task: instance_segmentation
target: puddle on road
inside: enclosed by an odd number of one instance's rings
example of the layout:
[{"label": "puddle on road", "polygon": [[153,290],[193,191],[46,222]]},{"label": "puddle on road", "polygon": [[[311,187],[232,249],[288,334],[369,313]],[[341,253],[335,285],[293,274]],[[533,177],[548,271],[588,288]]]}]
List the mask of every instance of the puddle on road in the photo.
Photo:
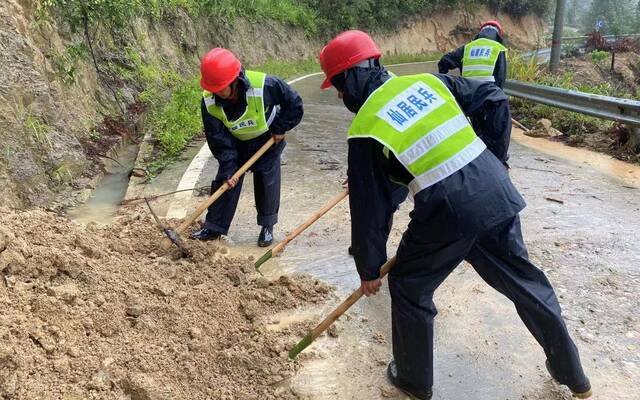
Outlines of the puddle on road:
[{"label": "puddle on road", "polygon": [[131,144],[121,147],[118,153],[118,162],[123,165],[112,163],[106,167],[107,170],[104,176],[98,183],[90,198],[83,204],[69,209],[67,213],[68,218],[83,223],[94,222],[100,224],[107,224],[111,222],[115,216],[125,195],[128,186],[130,173],[133,167],[137,154],[138,148],[138,144]]},{"label": "puddle on road", "polygon": [[587,149],[571,147],[559,142],[551,141],[545,138],[537,138],[526,136],[522,130],[514,127],[512,131],[512,139],[518,143],[538,151],[579,164],[585,164],[597,171],[621,180],[626,184],[636,187],[640,185],[640,167],[635,165],[618,160],[605,154],[595,152]]}]

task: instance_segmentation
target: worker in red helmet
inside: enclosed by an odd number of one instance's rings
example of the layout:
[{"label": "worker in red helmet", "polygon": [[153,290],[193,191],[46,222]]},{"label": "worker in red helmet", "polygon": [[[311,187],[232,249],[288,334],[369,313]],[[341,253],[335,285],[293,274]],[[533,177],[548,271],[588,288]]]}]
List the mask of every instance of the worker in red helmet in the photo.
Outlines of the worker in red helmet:
[{"label": "worker in red helmet", "polygon": [[[488,104],[507,113],[509,105],[505,94],[493,83],[439,74],[426,74],[392,77],[380,62],[380,52],[369,35],[360,31],[347,31],[332,39],[320,52],[320,64],[326,76],[322,88],[334,86],[345,105],[355,116],[348,131],[348,175],[353,253],[363,293],[368,296],[375,295],[381,286],[379,270],[386,261],[386,224],[393,211],[392,199],[386,187],[389,180],[408,186],[415,202],[410,222],[396,253],[396,263],[389,275],[389,287],[392,303],[392,338],[394,359],[388,365],[387,374],[392,384],[418,399],[431,399],[433,384],[433,323],[437,310],[432,298],[435,290],[463,260],[467,260],[485,281],[513,302],[519,315],[545,352],[551,376],[583,399],[591,395],[590,383],[583,371],[577,349],[567,330],[556,295],[545,274],[530,261],[522,235],[519,214],[526,205],[500,162],[476,134],[467,117]],[[496,129],[504,126],[497,122]]]},{"label": "worker in red helmet", "polygon": [[[481,25],[480,31],[473,41],[443,56],[438,64],[439,72],[445,74],[454,69],[460,69],[462,77],[470,79],[492,82],[502,89],[506,80],[507,68],[506,54],[507,50],[503,45],[503,29],[498,21],[487,21]],[[508,150],[510,142],[511,128],[511,117],[502,110],[496,109],[490,104],[470,116],[472,125],[478,134],[482,134],[481,138],[489,148],[508,169]],[[500,112],[504,113],[496,118],[491,118],[491,122],[500,121],[500,123],[508,125],[508,129],[493,129],[486,117]],[[498,131],[504,133],[498,136]]]},{"label": "worker in red helmet", "polygon": [[502,27],[498,21],[487,21],[481,25],[479,33],[475,36],[474,40],[443,56],[438,64],[439,73],[447,73],[453,69],[459,69],[463,77],[493,82],[502,89],[506,80],[507,68],[507,63],[506,56],[507,50],[503,43],[503,31]]},{"label": "worker in red helmet", "polygon": [[245,70],[235,55],[227,49],[215,48],[202,58],[200,84],[204,91],[201,106],[204,129],[208,145],[219,165],[217,174],[211,185],[212,194],[226,182],[231,187],[218,200],[209,207],[203,228],[191,234],[192,239],[213,240],[227,234],[236,209],[244,177],[233,179],[233,174],[272,136],[276,142],[252,167],[257,217],[257,223],[261,228],[257,244],[262,247],[269,246],[273,241],[273,229],[277,222],[280,202],[281,168],[280,156],[285,146],[285,133],[294,128],[300,122],[303,115],[302,97],[285,82],[279,78],[254,71]]}]

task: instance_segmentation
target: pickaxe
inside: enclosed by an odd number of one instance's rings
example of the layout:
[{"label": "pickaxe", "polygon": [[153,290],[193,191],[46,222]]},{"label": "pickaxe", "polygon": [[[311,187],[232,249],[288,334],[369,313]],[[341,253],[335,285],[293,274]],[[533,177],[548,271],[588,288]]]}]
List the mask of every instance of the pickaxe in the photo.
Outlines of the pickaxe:
[{"label": "pickaxe", "polygon": [[156,222],[168,239],[180,249],[182,253],[182,256],[188,256],[189,254],[188,250],[182,245],[180,237],[173,230],[168,228],[162,223],[157,215],[154,211],[151,205],[146,197],[144,199],[152,215]]},{"label": "pickaxe", "polygon": [[[195,221],[199,218],[201,214],[231,187],[226,182],[214,193],[190,215],[174,230],[171,232],[178,237]],[[273,136],[242,166],[236,172],[232,177],[233,178],[238,179],[244,175],[249,168],[275,143]],[[162,240],[161,246],[164,250],[168,250],[171,246],[172,242],[176,243],[170,238]]]}]

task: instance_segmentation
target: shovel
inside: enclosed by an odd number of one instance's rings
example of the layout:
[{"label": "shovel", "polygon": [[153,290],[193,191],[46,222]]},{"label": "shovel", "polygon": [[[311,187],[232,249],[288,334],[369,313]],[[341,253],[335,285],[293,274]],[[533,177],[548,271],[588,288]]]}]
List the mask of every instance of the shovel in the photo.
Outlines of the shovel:
[{"label": "shovel", "polygon": [[[310,345],[318,337],[327,329],[355,303],[362,297],[363,293],[362,289],[358,288],[332,312],[318,325],[291,349],[289,353],[289,358],[293,360],[296,356]],[[380,278],[383,278],[395,264],[396,258],[395,256],[390,259],[381,267],[380,274]]]},{"label": "shovel", "polygon": [[[170,231],[178,237],[212,204],[228,190],[230,187],[226,182],[214,193],[180,224],[176,229]],[[231,178],[239,179],[274,143],[274,138],[272,137],[243,165],[236,172]],[[162,241],[161,246],[164,250],[168,250],[174,242],[168,238],[166,238]]]},{"label": "shovel", "polygon": [[326,204],[284,239],[271,249],[269,250],[255,262],[255,266],[256,270],[259,270],[260,266],[283,250],[286,245],[300,234],[325,214],[341,201],[348,195],[348,188],[341,193],[333,198]]}]

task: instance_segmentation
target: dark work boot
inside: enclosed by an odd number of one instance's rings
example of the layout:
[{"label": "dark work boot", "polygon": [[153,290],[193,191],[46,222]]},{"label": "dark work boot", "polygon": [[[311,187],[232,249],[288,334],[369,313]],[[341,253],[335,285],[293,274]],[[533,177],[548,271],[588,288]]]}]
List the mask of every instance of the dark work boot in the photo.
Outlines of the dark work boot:
[{"label": "dark work boot", "polygon": [[432,390],[431,388],[424,390],[418,390],[410,387],[401,381],[398,377],[396,364],[393,359],[389,364],[387,370],[387,376],[391,384],[392,384],[413,399],[422,400],[430,400],[432,397]]},{"label": "dark work boot", "polygon": [[[574,397],[581,399],[586,399],[592,396],[592,392],[590,383],[588,379],[585,383],[578,385],[571,386],[567,385],[571,391]],[[548,360],[546,360],[545,363],[547,370],[553,379],[559,384],[564,385],[559,382]]]},{"label": "dark work boot", "polygon": [[266,247],[271,245],[273,241],[273,226],[263,226],[260,233],[258,241],[258,246],[261,247]]},{"label": "dark work boot", "polygon": [[190,234],[190,238],[203,241],[207,241],[219,239],[221,237],[221,233],[219,233],[207,228],[203,228]]}]

